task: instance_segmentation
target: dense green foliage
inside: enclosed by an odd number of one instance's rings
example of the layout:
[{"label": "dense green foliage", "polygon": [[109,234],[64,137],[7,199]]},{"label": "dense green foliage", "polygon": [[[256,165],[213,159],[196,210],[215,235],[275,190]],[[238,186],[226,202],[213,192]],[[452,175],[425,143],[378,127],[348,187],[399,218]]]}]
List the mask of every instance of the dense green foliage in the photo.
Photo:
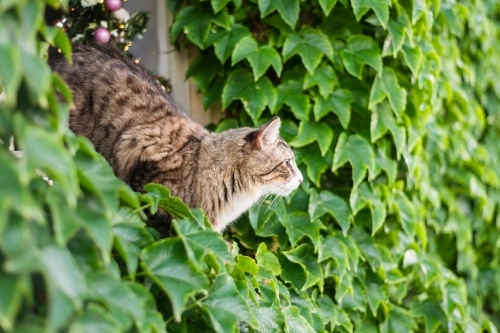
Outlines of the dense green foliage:
[{"label": "dense green foliage", "polygon": [[[201,52],[188,72],[201,90],[206,108],[219,99],[228,116],[217,128],[259,124],[277,114],[285,121],[281,133],[297,150],[298,159],[308,179],[286,204],[265,204],[252,210],[246,223],[238,223],[233,237],[241,244],[240,253],[250,255],[263,249],[262,241],[281,265],[272,274],[285,285],[291,298],[282,297],[280,302],[272,301],[272,308],[282,313],[284,304],[291,302],[314,330],[370,332],[444,331],[495,332],[500,323],[500,282],[499,255],[500,217],[499,127],[500,29],[500,4],[492,0],[441,1],[437,0],[355,0],[281,1],[277,0],[168,1],[176,19],[170,31],[179,44],[191,44]],[[259,269],[267,266],[256,256]]]},{"label": "dense green foliage", "polygon": [[[382,0],[257,1],[168,2],[176,18],[171,31],[179,43],[190,42],[202,50],[188,72],[202,90],[206,107],[220,99],[229,116],[216,130],[247,124],[259,124],[277,113],[283,118],[282,135],[296,148],[306,181],[288,200],[269,200],[253,208],[225,237],[233,244],[230,251],[220,234],[211,231],[201,210],[190,210],[160,186],[148,185],[148,194],[137,194],[114,177],[108,165],[85,138],[76,137],[67,129],[68,105],[57,103],[56,90],[70,100],[71,94],[58,76],[51,73],[44,60],[48,44],[55,44],[70,57],[70,46],[62,31],[43,25],[44,4],[61,5],[55,0],[0,1],[0,84],[6,93],[0,109],[0,331],[14,332],[215,332],[412,332],[498,332],[500,305],[499,233],[500,169],[498,116],[500,89],[493,79],[500,77],[499,6],[493,1],[454,3],[421,0],[393,2]],[[160,205],[180,219],[173,224],[172,237],[162,240],[145,222],[145,210],[155,211]],[[22,156],[18,159],[7,149],[12,136]],[[41,171],[55,181],[51,187],[41,176]]]}]

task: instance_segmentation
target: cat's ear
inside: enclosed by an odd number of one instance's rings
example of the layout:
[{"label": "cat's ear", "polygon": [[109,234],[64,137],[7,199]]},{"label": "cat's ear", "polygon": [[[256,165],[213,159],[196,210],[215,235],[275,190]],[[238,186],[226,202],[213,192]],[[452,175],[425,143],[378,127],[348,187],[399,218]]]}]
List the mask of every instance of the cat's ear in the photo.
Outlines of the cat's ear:
[{"label": "cat's ear", "polygon": [[276,141],[279,136],[279,132],[281,121],[279,117],[275,116],[269,122],[264,125],[257,131],[257,135],[254,138],[254,143],[253,141],[254,146],[258,149],[262,149],[268,145],[269,145]]}]

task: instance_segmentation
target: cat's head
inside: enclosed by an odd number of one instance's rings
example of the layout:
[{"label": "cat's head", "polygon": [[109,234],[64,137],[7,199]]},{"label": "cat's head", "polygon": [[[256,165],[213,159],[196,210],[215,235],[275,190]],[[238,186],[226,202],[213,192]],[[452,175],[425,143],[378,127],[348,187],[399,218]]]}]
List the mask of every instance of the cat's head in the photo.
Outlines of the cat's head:
[{"label": "cat's head", "polygon": [[295,160],[295,154],[288,144],[279,136],[279,131],[281,123],[279,117],[275,117],[258,129],[254,129],[245,135],[244,139],[241,143],[245,153],[245,163],[248,170],[251,170],[255,183],[262,188],[262,194],[267,194],[271,193],[281,196],[286,196],[298,187],[303,180],[303,176],[297,167]]}]

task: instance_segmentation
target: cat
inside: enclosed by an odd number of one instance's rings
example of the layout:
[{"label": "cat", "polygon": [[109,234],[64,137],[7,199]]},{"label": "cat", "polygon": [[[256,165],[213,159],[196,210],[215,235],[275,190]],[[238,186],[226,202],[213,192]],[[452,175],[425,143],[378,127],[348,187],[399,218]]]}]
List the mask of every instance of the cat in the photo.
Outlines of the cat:
[{"label": "cat", "polygon": [[214,230],[221,232],[262,197],[269,194],[287,196],[300,185],[303,178],[296,164],[293,150],[279,135],[281,121],[277,116],[259,128],[237,128],[218,133],[212,133],[188,117],[158,83],[143,68],[121,53],[112,43],[104,44],[90,44],[73,47],[73,64],[69,64],[62,55],[50,56],[48,65],[66,81],[73,93],[73,105],[70,111],[69,125],[74,134],[86,136],[110,164],[116,176],[126,182],[136,191],[144,191],[143,186],[148,183],[159,183],[170,189],[173,195],[180,197],[188,206],[202,208],[208,216]]}]

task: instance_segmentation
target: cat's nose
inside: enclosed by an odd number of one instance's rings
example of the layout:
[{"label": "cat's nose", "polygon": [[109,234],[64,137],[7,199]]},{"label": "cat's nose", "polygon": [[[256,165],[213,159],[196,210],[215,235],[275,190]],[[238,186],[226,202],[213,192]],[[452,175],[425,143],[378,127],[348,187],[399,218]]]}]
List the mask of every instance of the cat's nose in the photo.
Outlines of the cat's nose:
[{"label": "cat's nose", "polygon": [[298,181],[300,185],[303,181],[303,179],[301,176],[298,180]]}]

